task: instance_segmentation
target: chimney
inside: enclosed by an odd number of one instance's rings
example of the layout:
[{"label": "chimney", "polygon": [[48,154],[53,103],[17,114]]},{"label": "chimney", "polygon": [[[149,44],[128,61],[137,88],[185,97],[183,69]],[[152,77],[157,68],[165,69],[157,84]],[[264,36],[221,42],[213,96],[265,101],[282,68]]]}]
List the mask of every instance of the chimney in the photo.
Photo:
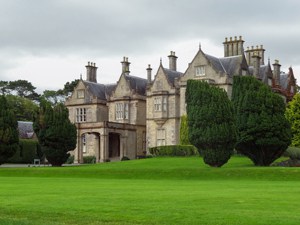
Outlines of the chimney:
[{"label": "chimney", "polygon": [[260,73],[259,75],[260,69],[260,61],[261,57],[259,56],[257,52],[254,52],[252,57],[253,63],[253,76],[257,78],[258,79],[260,79]]},{"label": "chimney", "polygon": [[264,65],[264,56],[265,48],[264,50],[263,45],[260,45],[260,47],[257,45],[255,49],[253,45],[250,50],[248,46],[246,52],[245,50],[247,62],[249,66],[254,66],[252,59],[253,55],[256,54],[260,56],[260,64],[263,65]]},{"label": "chimney", "polygon": [[177,58],[178,58],[175,54],[175,52],[171,51],[169,57],[168,55],[169,59],[169,69],[175,71],[177,70]]},{"label": "chimney", "polygon": [[239,40],[236,35],[233,40],[232,36],[231,38],[230,36],[229,41],[228,38],[225,38],[225,42],[223,42],[224,46],[224,57],[236,56],[237,55],[242,55],[244,54],[244,50],[243,45],[244,41],[242,40],[242,36],[239,36]]},{"label": "chimney", "polygon": [[129,74],[130,72],[129,68],[130,64],[130,62],[128,62],[128,57],[125,57],[124,55],[123,60],[121,63],[122,65],[122,74]]},{"label": "chimney", "polygon": [[273,69],[273,74],[275,83],[275,87],[280,87],[280,69],[281,65],[279,64],[279,60],[275,60],[274,64],[273,65],[274,71]]},{"label": "chimney", "polygon": [[147,72],[147,83],[149,83],[150,84],[152,80],[152,69],[150,64],[149,63],[147,70],[146,68]]},{"label": "chimney", "polygon": [[88,62],[87,66],[86,64],[86,80],[88,81],[97,83],[97,70],[96,63],[91,62]]}]

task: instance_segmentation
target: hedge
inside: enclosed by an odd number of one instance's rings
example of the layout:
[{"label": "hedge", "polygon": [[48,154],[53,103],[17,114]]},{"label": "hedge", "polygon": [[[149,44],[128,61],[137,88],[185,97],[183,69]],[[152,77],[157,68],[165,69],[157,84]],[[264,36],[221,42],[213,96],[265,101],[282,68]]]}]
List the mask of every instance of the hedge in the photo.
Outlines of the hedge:
[{"label": "hedge", "polygon": [[300,160],[300,148],[294,147],[290,147],[285,151],[284,156],[290,157],[288,158],[292,159],[296,159]]},{"label": "hedge", "polygon": [[96,157],[94,156],[83,156],[83,163],[86,164],[92,164],[96,163]]},{"label": "hedge", "polygon": [[158,146],[150,148],[149,147],[149,151],[152,155],[161,156],[186,156],[199,155],[197,148],[192,145],[169,145],[167,146]]},{"label": "hedge", "polygon": [[20,139],[19,142],[19,146],[20,146],[16,153],[10,158],[9,158],[7,162],[10,163],[33,163],[34,159],[42,159],[42,155],[40,151],[39,145],[37,140],[27,139]]}]

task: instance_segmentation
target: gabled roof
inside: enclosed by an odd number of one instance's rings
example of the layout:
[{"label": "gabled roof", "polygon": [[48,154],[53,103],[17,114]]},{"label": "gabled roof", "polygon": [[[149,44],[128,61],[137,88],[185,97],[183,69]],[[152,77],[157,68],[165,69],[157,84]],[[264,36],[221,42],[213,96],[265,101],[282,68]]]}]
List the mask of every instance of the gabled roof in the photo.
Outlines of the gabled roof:
[{"label": "gabled roof", "polygon": [[[261,81],[267,84],[268,84],[268,74],[271,73],[271,69],[269,64],[265,65],[260,65],[259,74],[259,79],[261,79]],[[249,66],[249,71],[250,75],[254,75],[254,68],[253,66]],[[271,74],[270,76],[272,76]]]},{"label": "gabled roof", "polygon": [[101,84],[88,81],[83,81],[84,84],[90,92],[93,95],[102,100],[107,100],[108,98],[112,93],[116,86],[116,84]]},{"label": "gabled roof", "polygon": [[180,77],[184,74],[183,73],[176,71],[164,68],[162,69],[164,70],[167,80],[168,78],[169,83],[174,86],[175,80],[175,79]]},{"label": "gabled roof", "polygon": [[33,137],[34,133],[33,126],[33,122],[22,121],[18,121],[18,125],[19,137],[21,138],[28,139]]},{"label": "gabled roof", "polygon": [[280,75],[280,85],[282,89],[286,90],[288,86],[288,74],[287,74],[283,72],[281,72]]},{"label": "gabled roof", "polygon": [[206,54],[204,54],[207,59],[211,64],[216,71],[219,71],[227,74],[231,77],[232,77],[237,69],[239,69],[239,67],[242,62],[242,55],[227,57],[219,58]]},{"label": "gabled roof", "polygon": [[135,92],[141,95],[146,95],[146,89],[147,83],[147,79],[142,78],[130,75],[124,74],[125,79],[129,82],[131,90],[135,90]]}]

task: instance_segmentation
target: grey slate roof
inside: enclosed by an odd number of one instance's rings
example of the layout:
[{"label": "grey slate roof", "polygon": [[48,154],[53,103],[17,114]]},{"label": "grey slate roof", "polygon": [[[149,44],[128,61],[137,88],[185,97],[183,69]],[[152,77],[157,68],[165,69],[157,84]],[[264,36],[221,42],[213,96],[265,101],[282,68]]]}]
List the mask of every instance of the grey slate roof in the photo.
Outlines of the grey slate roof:
[{"label": "grey slate roof", "polygon": [[107,100],[107,99],[112,93],[116,86],[116,84],[101,84],[87,81],[83,81],[85,85],[92,94],[98,98],[102,100]]},{"label": "grey slate roof", "polygon": [[18,121],[18,125],[19,137],[21,138],[28,139],[33,137],[34,133],[33,126],[33,122],[22,121]]},{"label": "grey slate roof", "polygon": [[146,95],[146,89],[147,83],[147,79],[142,78],[130,75],[126,75],[126,74],[124,75],[126,80],[129,81],[130,86],[132,90],[135,90],[135,92],[141,95]]},{"label": "grey slate roof", "polygon": [[[259,74],[259,79],[263,80],[261,81],[267,84],[268,83],[268,79],[269,65],[260,65]],[[249,71],[250,75],[254,75],[254,68],[253,66],[249,66]]]},{"label": "grey slate roof", "polygon": [[239,67],[242,61],[242,56],[238,55],[238,56],[227,57],[219,58],[206,54],[205,55],[206,57],[212,65],[217,71],[219,71],[223,72],[227,74],[231,77],[233,76],[235,72]]},{"label": "grey slate roof", "polygon": [[165,73],[168,80],[170,84],[172,84],[174,86],[175,79],[180,77],[184,74],[183,73],[176,71],[164,68]]},{"label": "grey slate roof", "polygon": [[286,90],[288,85],[288,74],[287,74],[283,72],[281,72],[280,77],[280,84],[282,88]]}]

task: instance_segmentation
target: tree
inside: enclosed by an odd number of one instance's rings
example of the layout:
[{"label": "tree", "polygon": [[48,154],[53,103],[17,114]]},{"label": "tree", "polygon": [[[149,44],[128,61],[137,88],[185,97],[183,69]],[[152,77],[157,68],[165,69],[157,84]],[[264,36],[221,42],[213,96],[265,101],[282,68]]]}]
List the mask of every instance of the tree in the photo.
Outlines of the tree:
[{"label": "tree", "polygon": [[35,87],[29,82],[25,80],[18,80],[14,81],[10,81],[8,85],[7,84],[7,89],[11,92],[16,92],[16,93],[18,96],[28,98],[32,100],[37,100],[39,96],[35,91],[36,87]]},{"label": "tree", "polygon": [[7,159],[13,156],[18,149],[19,148],[19,144],[18,127],[16,119],[12,111],[7,103],[5,96],[0,96],[0,164],[4,163]]},{"label": "tree", "polygon": [[183,115],[182,117],[181,115],[180,133],[180,144],[183,145],[190,145],[188,134],[188,128],[187,119],[187,115]]},{"label": "tree", "polygon": [[0,91],[1,93],[0,94],[3,95],[7,94],[7,88],[8,82],[6,81],[0,81]]},{"label": "tree", "polygon": [[232,104],[224,90],[217,87],[211,86],[206,82],[194,80],[188,80],[187,84],[186,97],[187,108],[188,128],[189,140],[198,150],[203,157],[205,163],[214,167],[220,167],[226,163],[230,158],[233,152],[236,136],[234,121],[234,117]]},{"label": "tree", "polygon": [[8,104],[13,111],[17,119],[17,120],[28,121],[33,121],[33,116],[37,109],[38,109],[38,105],[36,103],[29,99],[23,97],[12,95],[6,95],[6,97]]},{"label": "tree", "polygon": [[65,83],[64,88],[63,90],[62,90],[65,95],[68,96],[72,93],[74,89],[77,85],[79,81],[79,79],[75,79],[74,81]]},{"label": "tree", "polygon": [[285,105],[281,96],[272,92],[270,88],[253,77],[247,76],[234,76],[232,99],[236,114],[237,137],[236,150],[250,158],[256,166],[268,166],[275,160],[280,157],[290,144],[291,132],[289,124],[284,115],[285,111]]},{"label": "tree", "polygon": [[285,114],[287,119],[291,125],[292,138],[291,142],[292,141],[291,145],[295,147],[300,147],[300,93],[297,93],[293,98],[293,100],[289,102],[287,108],[286,107],[286,112]]},{"label": "tree", "polygon": [[61,102],[64,102],[66,96],[64,95],[63,90],[59,89],[58,91],[52,90],[45,90],[43,93],[42,97],[44,98],[54,106],[55,105]]},{"label": "tree", "polygon": [[50,163],[54,166],[61,166],[67,160],[70,155],[68,152],[75,149],[76,145],[76,129],[75,125],[71,123],[68,117],[68,110],[61,102],[52,108],[51,104],[43,99],[40,104],[40,108],[35,119],[34,124],[34,130],[37,135],[40,144],[43,152]]}]

